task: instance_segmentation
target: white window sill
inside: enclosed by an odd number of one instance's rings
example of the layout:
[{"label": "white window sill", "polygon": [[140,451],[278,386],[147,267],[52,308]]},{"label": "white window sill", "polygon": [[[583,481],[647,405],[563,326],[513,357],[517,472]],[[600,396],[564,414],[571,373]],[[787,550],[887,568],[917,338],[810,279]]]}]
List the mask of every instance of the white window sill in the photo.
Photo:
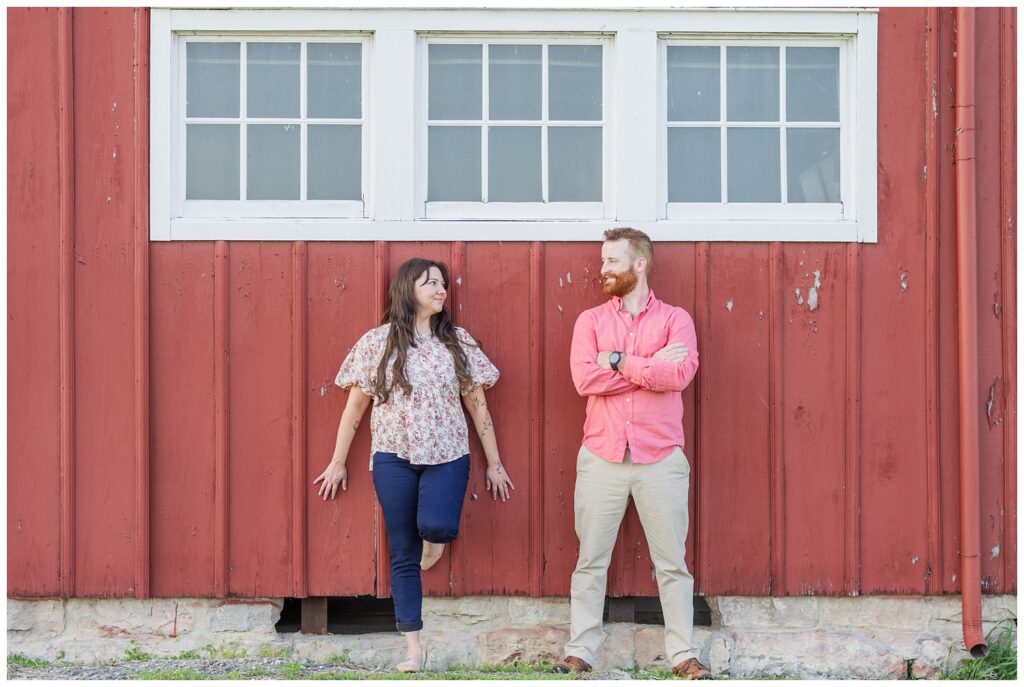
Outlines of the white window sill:
[{"label": "white window sill", "polygon": [[653,221],[604,220],[562,221],[461,221],[439,220],[397,221],[250,218],[242,219],[191,219],[177,218],[171,220],[167,236],[152,235],[153,240],[356,241],[600,241],[604,230],[617,226],[631,226],[646,232],[654,241],[743,241],[760,242],[783,241],[819,242],[878,242],[875,227],[848,221],[781,221],[775,220],[687,221],[669,220]]}]

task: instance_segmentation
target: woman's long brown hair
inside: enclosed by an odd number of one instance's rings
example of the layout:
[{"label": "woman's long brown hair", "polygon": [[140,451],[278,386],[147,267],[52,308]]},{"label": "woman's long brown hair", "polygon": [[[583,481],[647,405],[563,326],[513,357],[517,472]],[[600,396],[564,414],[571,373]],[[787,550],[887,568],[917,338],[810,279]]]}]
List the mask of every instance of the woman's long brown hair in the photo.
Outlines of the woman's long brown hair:
[{"label": "woman's long brown hair", "polygon": [[[401,264],[389,286],[381,325],[391,324],[373,384],[374,397],[382,404],[387,403],[393,390],[396,386],[408,395],[412,393],[412,386],[405,374],[405,365],[409,348],[415,346],[416,303],[414,289],[417,280],[422,274],[429,278],[429,269],[434,266],[440,271],[446,290],[449,284],[449,271],[444,263],[422,258],[413,258]],[[458,338],[448,308],[444,307],[441,312],[434,314],[430,321],[431,331],[449,350],[453,358],[460,389],[468,389],[472,383],[467,357]],[[398,352],[392,367],[391,383],[386,383],[386,366],[393,352]]]}]

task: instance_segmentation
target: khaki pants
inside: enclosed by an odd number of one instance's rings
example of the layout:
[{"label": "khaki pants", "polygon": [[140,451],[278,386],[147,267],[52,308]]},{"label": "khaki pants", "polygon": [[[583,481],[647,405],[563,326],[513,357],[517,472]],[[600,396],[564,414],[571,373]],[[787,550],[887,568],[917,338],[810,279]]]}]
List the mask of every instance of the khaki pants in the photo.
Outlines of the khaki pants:
[{"label": "khaki pants", "polygon": [[606,635],[601,628],[608,569],[620,524],[630,497],[634,500],[655,566],[665,624],[666,656],[671,667],[698,654],[692,643],[693,607],[693,577],[687,570],[684,556],[688,522],[689,463],[679,446],[666,458],[656,463],[639,465],[632,463],[628,448],[622,464],[607,462],[582,446],[578,454],[575,493],[575,529],[580,542],[579,558],[571,581],[570,638],[565,653],[582,659],[593,665],[598,650]]}]

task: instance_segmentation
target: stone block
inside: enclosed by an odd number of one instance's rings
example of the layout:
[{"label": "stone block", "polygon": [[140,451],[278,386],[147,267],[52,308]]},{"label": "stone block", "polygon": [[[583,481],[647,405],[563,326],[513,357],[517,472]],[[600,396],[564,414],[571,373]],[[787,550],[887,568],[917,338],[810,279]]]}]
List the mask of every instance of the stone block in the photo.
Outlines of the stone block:
[{"label": "stone block", "polygon": [[179,603],[172,599],[70,599],[66,606],[67,628],[87,637],[96,636],[107,638],[130,638],[169,637],[188,631],[191,621],[191,614],[179,614]]},{"label": "stone block", "polygon": [[719,675],[731,672],[733,647],[734,642],[732,636],[724,632],[715,632],[709,638],[707,644],[707,659],[705,663],[712,672],[713,675]]},{"label": "stone block", "polygon": [[732,677],[775,675],[786,675],[804,678],[851,678],[872,679],[905,677],[906,663],[882,643],[851,632],[818,630],[801,632],[735,632]]},{"label": "stone block", "polygon": [[817,600],[821,615],[821,629],[862,628],[913,631],[925,631],[928,627],[931,614],[922,597],[822,597]]},{"label": "stone block", "polygon": [[212,632],[219,632],[273,633],[281,612],[281,603],[263,599],[257,599],[235,600],[223,600],[214,608],[209,610],[208,615],[209,627]]},{"label": "stone block", "polygon": [[937,679],[945,668],[953,668],[964,658],[969,657],[968,653],[960,647],[940,637],[925,635],[919,635],[915,642],[912,669],[913,676],[918,679]]},{"label": "stone block", "polygon": [[548,597],[544,598],[512,597],[509,601],[509,614],[512,626],[535,626],[568,624],[570,620],[569,598]]},{"label": "stone block", "polygon": [[345,643],[339,643],[338,654],[348,647],[350,660],[353,664],[369,667],[393,667],[406,658],[406,643],[404,637],[397,632],[379,633],[347,637]]},{"label": "stone block", "polygon": [[456,665],[475,665],[479,663],[480,647],[473,636],[436,633],[425,633],[423,644],[425,655],[425,666],[432,670],[443,670]]},{"label": "stone block", "polygon": [[724,628],[811,628],[817,626],[819,619],[818,598],[812,597],[740,597],[719,597],[716,604],[720,626]]},{"label": "stone block", "polygon": [[634,655],[636,664],[640,669],[663,668],[668,663],[665,654],[664,631],[663,627],[644,627],[633,634],[633,641],[635,649]]},{"label": "stone block", "polygon": [[536,628],[513,628],[496,630],[483,633],[478,636],[480,663],[493,664],[508,664],[516,662],[534,663],[543,661],[556,662],[562,658],[565,645],[569,637],[568,629],[564,627],[538,627]]},{"label": "stone block", "polygon": [[605,623],[603,628],[606,634],[605,640],[600,647],[595,658],[595,669],[603,670],[624,669],[630,669],[636,664],[634,636],[639,626],[634,623]]},{"label": "stone block", "polygon": [[982,595],[982,616],[985,622],[997,623],[1003,621],[1009,622],[1017,620],[1017,612],[1016,597],[1009,595]]},{"label": "stone block", "polygon": [[65,609],[64,602],[59,599],[9,599],[7,601],[7,631],[12,632],[22,632],[31,633],[35,636],[42,636],[53,637],[65,630]]},{"label": "stone block", "polygon": [[509,625],[509,597],[425,597],[423,601],[423,616],[430,625],[449,630],[472,627],[503,627]]},{"label": "stone block", "polygon": [[[928,631],[949,639],[962,638],[962,601],[960,595],[931,596],[924,599],[931,615],[928,625]],[[1016,597],[1012,595],[998,595],[990,596],[982,595],[982,608],[983,630],[986,634],[999,627],[1006,628],[1014,624],[1017,618],[1016,611]]]}]

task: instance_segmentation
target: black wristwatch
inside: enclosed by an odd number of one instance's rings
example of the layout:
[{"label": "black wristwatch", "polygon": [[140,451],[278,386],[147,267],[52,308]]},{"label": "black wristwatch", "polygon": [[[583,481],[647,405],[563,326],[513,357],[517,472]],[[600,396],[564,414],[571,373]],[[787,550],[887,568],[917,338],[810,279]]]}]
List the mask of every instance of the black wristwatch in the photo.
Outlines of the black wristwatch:
[{"label": "black wristwatch", "polygon": [[608,360],[611,369],[617,372],[618,371],[618,366],[622,359],[622,352],[615,351],[610,353]]}]

